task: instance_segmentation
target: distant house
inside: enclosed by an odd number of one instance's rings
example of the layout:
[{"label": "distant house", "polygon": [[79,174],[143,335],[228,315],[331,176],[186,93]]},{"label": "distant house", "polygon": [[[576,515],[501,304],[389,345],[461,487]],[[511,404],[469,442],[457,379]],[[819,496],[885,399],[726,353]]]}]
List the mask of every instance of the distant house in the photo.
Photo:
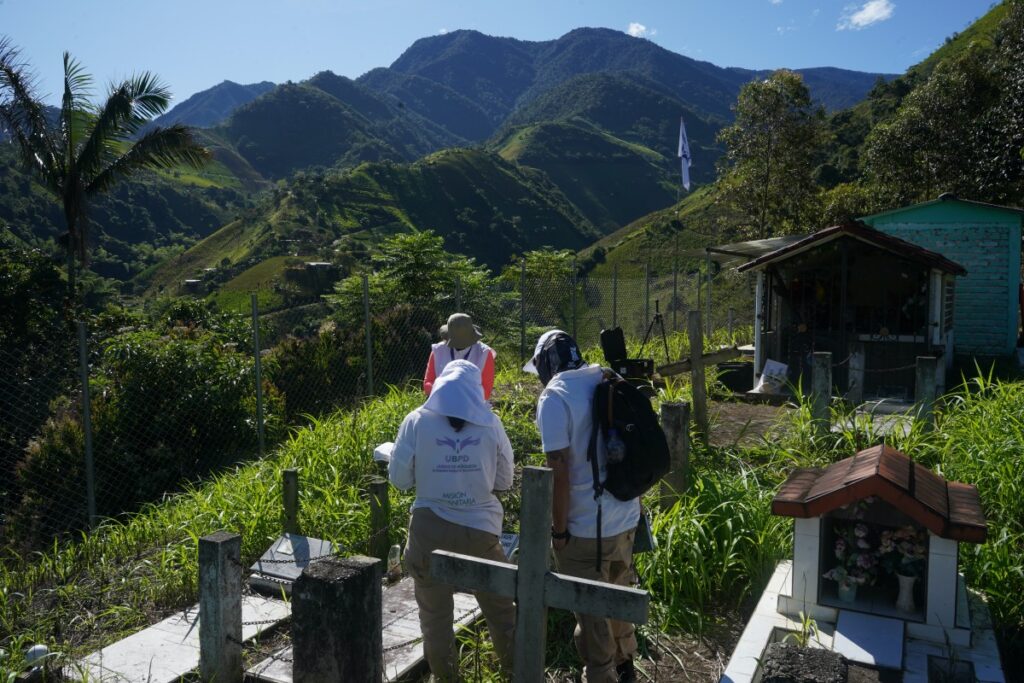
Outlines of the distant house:
[{"label": "distant house", "polygon": [[964,266],[968,273],[956,285],[955,315],[957,326],[954,349],[957,354],[984,356],[1005,356],[1013,353],[1018,337],[1020,308],[1021,260],[1023,210],[961,199],[945,193],[937,199],[865,217],[860,219],[878,230],[934,251]]},{"label": "distant house", "polygon": [[769,358],[787,365],[791,382],[805,376],[804,387],[809,389],[812,352],[831,352],[834,366],[831,379],[841,393],[856,402],[872,398],[912,399],[915,392],[915,361],[918,356],[940,356],[938,384],[944,386],[945,370],[951,360],[954,336],[953,302],[957,276],[965,275],[964,267],[946,257],[857,222],[830,227],[759,256],[737,269],[756,273],[755,374],[759,376]]}]

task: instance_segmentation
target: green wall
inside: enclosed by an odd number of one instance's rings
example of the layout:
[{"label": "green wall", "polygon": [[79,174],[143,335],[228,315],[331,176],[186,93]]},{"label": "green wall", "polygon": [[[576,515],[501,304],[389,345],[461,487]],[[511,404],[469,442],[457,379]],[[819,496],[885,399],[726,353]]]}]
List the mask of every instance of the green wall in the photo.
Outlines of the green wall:
[{"label": "green wall", "polygon": [[968,275],[957,278],[955,301],[954,341],[956,353],[984,356],[1001,356],[1013,353],[1018,333],[1018,291],[1021,267],[1021,232],[1023,211],[984,205],[952,199],[936,200],[860,219],[872,227],[941,254],[965,267]]}]

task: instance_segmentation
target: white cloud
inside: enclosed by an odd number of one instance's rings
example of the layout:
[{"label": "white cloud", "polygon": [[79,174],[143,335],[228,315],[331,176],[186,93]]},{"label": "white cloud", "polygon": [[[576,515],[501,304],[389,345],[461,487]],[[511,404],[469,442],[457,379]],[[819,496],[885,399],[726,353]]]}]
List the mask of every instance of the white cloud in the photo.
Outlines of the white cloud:
[{"label": "white cloud", "polygon": [[658,32],[654,29],[649,29],[644,25],[638,22],[630,22],[626,32],[631,36],[639,38],[653,37]]},{"label": "white cloud", "polygon": [[789,32],[796,31],[797,27],[793,24],[785,26],[777,26],[777,31],[780,35],[784,35]]},{"label": "white cloud", "polygon": [[772,5],[778,5],[782,4],[783,0],[769,0]]},{"label": "white cloud", "polygon": [[836,30],[860,30],[877,23],[890,19],[893,15],[895,6],[891,0],[869,0],[861,5],[852,5],[846,7],[837,24]]},{"label": "white cloud", "polygon": [[449,29],[443,27],[439,29],[438,34],[439,35],[446,35],[449,31]]}]

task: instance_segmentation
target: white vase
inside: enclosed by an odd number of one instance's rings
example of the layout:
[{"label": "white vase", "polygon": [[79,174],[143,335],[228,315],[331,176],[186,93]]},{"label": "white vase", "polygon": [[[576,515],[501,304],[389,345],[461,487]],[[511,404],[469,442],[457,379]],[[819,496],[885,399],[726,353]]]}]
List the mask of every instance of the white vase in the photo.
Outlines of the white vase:
[{"label": "white vase", "polygon": [[900,574],[896,574],[899,584],[899,594],[896,602],[896,606],[899,611],[911,613],[916,611],[914,600],[914,586],[918,577],[914,576],[907,576]]}]

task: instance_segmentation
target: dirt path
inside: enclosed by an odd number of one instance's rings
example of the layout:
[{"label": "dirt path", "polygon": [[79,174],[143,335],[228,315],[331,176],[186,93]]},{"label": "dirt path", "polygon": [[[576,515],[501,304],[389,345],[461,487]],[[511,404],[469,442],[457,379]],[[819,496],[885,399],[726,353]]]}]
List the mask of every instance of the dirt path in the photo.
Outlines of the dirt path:
[{"label": "dirt path", "polygon": [[758,445],[770,429],[775,426],[790,408],[760,404],[737,402],[724,402],[712,401],[709,405],[709,414],[711,422],[711,442],[713,446],[724,447],[737,445],[747,447]]}]

